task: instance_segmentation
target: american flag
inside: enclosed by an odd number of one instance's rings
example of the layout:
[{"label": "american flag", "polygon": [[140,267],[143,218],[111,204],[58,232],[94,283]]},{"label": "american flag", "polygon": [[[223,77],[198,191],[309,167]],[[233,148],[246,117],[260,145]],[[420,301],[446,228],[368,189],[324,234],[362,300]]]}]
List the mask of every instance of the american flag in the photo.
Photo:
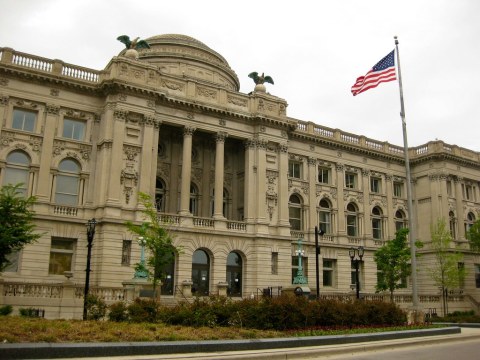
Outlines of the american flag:
[{"label": "american flag", "polygon": [[383,58],[364,76],[358,77],[354,85],[352,86],[351,91],[354,96],[369,89],[377,87],[380,83],[392,81],[396,80],[394,49],[388,55]]}]

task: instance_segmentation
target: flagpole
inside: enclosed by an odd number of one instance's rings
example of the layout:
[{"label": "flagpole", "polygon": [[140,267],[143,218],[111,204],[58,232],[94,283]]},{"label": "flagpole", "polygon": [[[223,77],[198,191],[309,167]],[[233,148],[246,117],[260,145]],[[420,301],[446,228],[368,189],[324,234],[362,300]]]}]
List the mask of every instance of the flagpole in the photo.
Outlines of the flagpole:
[{"label": "flagpole", "polygon": [[413,311],[419,310],[419,306],[417,286],[416,257],[415,243],[416,239],[416,220],[414,216],[414,213],[412,197],[412,182],[409,159],[407,133],[406,127],[404,103],[402,82],[399,52],[398,47],[399,42],[398,41],[397,36],[394,36],[397,61],[397,65],[400,97],[401,110],[400,114],[402,122],[404,147],[404,153],[407,182],[407,195],[409,226],[409,238],[411,257],[411,270],[412,292]]}]

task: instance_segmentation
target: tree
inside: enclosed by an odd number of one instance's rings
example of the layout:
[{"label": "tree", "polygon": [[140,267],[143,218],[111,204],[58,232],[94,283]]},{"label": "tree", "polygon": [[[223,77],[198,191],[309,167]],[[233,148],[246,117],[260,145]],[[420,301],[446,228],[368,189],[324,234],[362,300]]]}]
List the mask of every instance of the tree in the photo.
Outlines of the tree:
[{"label": "tree", "polygon": [[36,200],[35,196],[26,198],[20,189],[21,183],[16,185],[5,185],[0,188],[0,273],[9,264],[8,255],[21,250],[27,244],[34,242],[42,235],[34,232],[35,226],[33,223],[34,212],[32,208]]},{"label": "tree", "polygon": [[443,219],[438,219],[436,223],[431,225],[431,248],[435,256],[435,263],[433,267],[429,267],[429,273],[434,282],[442,291],[442,303],[444,316],[446,315],[447,309],[447,300],[446,293],[448,289],[456,288],[460,287],[464,279],[465,275],[464,267],[458,265],[463,261],[463,254],[451,248],[452,238],[450,231],[447,227],[445,219]]},{"label": "tree", "polygon": [[374,259],[377,265],[377,268],[380,274],[377,280],[376,291],[384,291],[388,290],[390,293],[390,299],[392,303],[395,290],[403,287],[402,280],[409,276],[411,272],[410,264],[411,256],[407,241],[407,237],[409,230],[406,228],[402,228],[396,232],[395,238],[389,241],[374,253]]},{"label": "tree", "polygon": [[[157,215],[157,210],[149,195],[139,191],[139,202],[146,208],[143,210],[145,221],[140,225],[136,225],[129,221],[125,223],[129,231],[143,238],[145,242],[145,247],[148,253],[147,265],[148,277],[152,282],[154,293],[156,295],[156,289],[160,281],[165,279],[165,267],[170,264],[174,259],[174,254],[179,251],[173,244],[173,239],[168,229],[166,228],[165,223],[161,222]],[[136,267],[138,269],[142,268],[142,264],[137,264]]]},{"label": "tree", "polygon": [[474,252],[480,253],[480,220],[477,220],[469,229],[467,234],[467,238],[468,238],[471,250],[476,251]]}]

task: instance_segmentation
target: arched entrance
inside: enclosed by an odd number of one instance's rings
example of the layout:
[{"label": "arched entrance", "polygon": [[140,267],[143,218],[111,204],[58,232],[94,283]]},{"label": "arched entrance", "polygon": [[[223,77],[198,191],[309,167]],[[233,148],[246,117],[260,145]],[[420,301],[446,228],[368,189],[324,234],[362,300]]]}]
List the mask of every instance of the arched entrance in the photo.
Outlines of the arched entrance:
[{"label": "arched entrance", "polygon": [[227,293],[229,296],[236,297],[242,297],[242,259],[240,255],[235,252],[230,252],[227,258],[226,279],[228,284]]},{"label": "arched entrance", "polygon": [[210,264],[210,260],[208,254],[203,250],[200,249],[195,251],[192,257],[192,294],[199,296],[209,296],[209,280]]}]

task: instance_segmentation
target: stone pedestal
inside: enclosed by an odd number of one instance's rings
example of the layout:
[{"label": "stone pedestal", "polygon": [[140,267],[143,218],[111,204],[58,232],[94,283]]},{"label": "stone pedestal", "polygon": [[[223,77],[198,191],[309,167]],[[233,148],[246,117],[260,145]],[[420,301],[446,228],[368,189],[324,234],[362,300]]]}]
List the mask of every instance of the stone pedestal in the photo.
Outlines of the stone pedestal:
[{"label": "stone pedestal", "polygon": [[182,290],[183,296],[187,298],[191,298],[192,296],[192,288],[193,282],[190,280],[184,280],[181,285],[182,286]]},{"label": "stone pedestal", "polygon": [[139,279],[134,279],[122,282],[124,289],[126,290],[125,295],[125,301],[127,302],[131,302],[135,300],[136,298],[141,297],[140,295],[141,291],[150,285],[151,286],[152,285],[148,283],[147,279],[137,278]]},{"label": "stone pedestal", "polygon": [[218,295],[221,296],[227,296],[227,292],[228,284],[227,282],[219,282],[217,285],[218,291]]}]

